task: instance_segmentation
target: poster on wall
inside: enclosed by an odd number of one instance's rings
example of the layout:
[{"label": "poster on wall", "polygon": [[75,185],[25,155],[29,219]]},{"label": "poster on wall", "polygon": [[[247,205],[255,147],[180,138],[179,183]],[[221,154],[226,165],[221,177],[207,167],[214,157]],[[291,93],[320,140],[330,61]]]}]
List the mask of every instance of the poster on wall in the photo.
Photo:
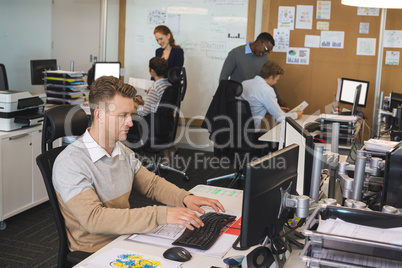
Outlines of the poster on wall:
[{"label": "poster on wall", "polygon": [[286,55],[286,64],[294,64],[305,65],[309,65],[310,49],[308,48],[289,48]]},{"label": "poster on wall", "polygon": [[385,62],[386,65],[399,65],[400,56],[400,52],[398,51],[386,51],[386,55]]},{"label": "poster on wall", "polygon": [[376,38],[357,38],[357,50],[356,55],[375,56],[376,42]]},{"label": "poster on wall", "polygon": [[384,33],[384,39],[383,46],[385,47],[398,48],[402,48],[402,30],[385,30]]},{"label": "poster on wall", "polygon": [[275,43],[275,45],[273,49],[274,52],[287,52],[288,48],[289,48],[290,34],[290,30],[286,29],[274,29],[274,36],[273,36]]},{"label": "poster on wall", "polygon": [[306,35],[305,38],[304,47],[308,47],[319,48],[320,46],[320,36],[316,35]]},{"label": "poster on wall", "polygon": [[359,7],[357,9],[357,15],[366,16],[379,16],[380,12],[380,9],[378,8]]},{"label": "poster on wall", "polygon": [[155,26],[163,24],[167,23],[166,22],[167,14],[166,10],[149,10],[148,12],[147,21],[148,25],[152,25]]},{"label": "poster on wall", "polygon": [[320,47],[325,48],[336,48],[343,49],[344,47],[344,38],[345,32],[343,31],[323,31],[321,32],[321,36],[320,43],[321,41]]},{"label": "poster on wall", "polygon": [[360,23],[359,32],[361,34],[368,34],[369,32],[369,23],[360,22],[362,23]]},{"label": "poster on wall", "polygon": [[331,1],[317,1],[316,18],[317,19],[330,19],[331,11]]},{"label": "poster on wall", "polygon": [[309,5],[297,5],[296,18],[296,28],[299,29],[312,29],[313,17],[313,6]]},{"label": "poster on wall", "polygon": [[279,7],[278,18],[278,28],[282,29],[284,28],[285,29],[294,30],[295,9],[295,7],[287,6],[286,6],[281,6]]}]

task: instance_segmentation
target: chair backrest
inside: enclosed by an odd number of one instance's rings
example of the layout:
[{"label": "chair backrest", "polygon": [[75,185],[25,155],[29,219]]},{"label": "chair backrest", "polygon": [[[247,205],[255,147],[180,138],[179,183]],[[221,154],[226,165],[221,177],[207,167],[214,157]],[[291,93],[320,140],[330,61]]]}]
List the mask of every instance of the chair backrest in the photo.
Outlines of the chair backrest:
[{"label": "chair backrest", "polygon": [[[174,67],[168,71],[168,80],[172,85],[166,88],[163,93],[156,112],[148,114],[141,120],[135,120],[133,128],[131,127],[127,136],[127,141],[131,143],[129,147],[133,149],[142,148],[150,148],[153,150],[162,150],[169,147],[174,143],[180,118],[180,110],[181,102],[184,98],[186,87],[184,67]],[[142,128],[148,127],[147,132]]]},{"label": "chair backrest", "polygon": [[56,158],[60,153],[67,146],[61,146],[43,153],[36,158],[37,164],[41,172],[45,185],[49,198],[52,209],[54,215],[59,236],[59,246],[58,263],[58,267],[66,267],[67,256],[70,252],[68,245],[68,241],[65,226],[64,219],[61,213],[58,202],[55,190],[54,189],[52,179],[52,175],[53,165]]},{"label": "chair backrest", "polygon": [[168,79],[171,84],[176,85],[176,84],[180,85],[180,101],[183,101],[186,92],[187,86],[187,80],[186,71],[185,67],[174,67],[168,71],[168,76],[167,74]]},{"label": "chair backrest", "polygon": [[42,153],[48,150],[53,148],[53,141],[59,138],[69,136],[79,136],[83,134],[87,128],[89,123],[88,117],[83,109],[78,105],[70,105],[59,105],[51,108],[44,113],[44,117],[42,139]]},{"label": "chair backrest", "polygon": [[4,64],[0,64],[0,90],[9,90],[9,88],[7,76],[6,69]]},{"label": "chair backrest", "polygon": [[154,149],[164,149],[167,144],[172,144],[175,139],[178,125],[180,112],[180,103],[181,101],[180,96],[181,92],[180,89],[180,85],[172,85],[165,89],[160,101],[157,111],[146,116],[146,120],[149,126],[149,146]]},{"label": "chair backrest", "polygon": [[233,80],[222,80],[219,84],[218,88],[209,107],[203,123],[202,122],[202,127],[207,128],[210,134],[210,138],[214,143],[215,149],[237,151],[246,151],[251,149],[251,142],[253,141],[254,123],[250,107],[248,102],[240,98],[243,90],[241,83]]}]

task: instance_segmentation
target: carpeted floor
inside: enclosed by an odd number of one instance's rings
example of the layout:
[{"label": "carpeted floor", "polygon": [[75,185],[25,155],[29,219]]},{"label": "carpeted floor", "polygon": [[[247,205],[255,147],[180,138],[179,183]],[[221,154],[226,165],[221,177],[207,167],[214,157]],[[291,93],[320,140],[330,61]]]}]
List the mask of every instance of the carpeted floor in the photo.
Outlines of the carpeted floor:
[{"label": "carpeted floor", "polygon": [[[0,232],[0,267],[25,267],[29,268],[42,267],[57,267],[58,243],[58,235],[49,201],[19,214],[6,220],[7,228]],[[184,181],[181,175],[166,171],[162,171],[161,175],[171,182],[184,189],[189,190],[199,184],[206,184],[207,179],[231,173],[235,169],[226,162],[220,162],[215,158],[211,152],[196,151],[185,149],[179,149],[178,153],[174,157],[171,162],[171,166],[186,172],[190,179],[189,181]],[[132,207],[139,207],[156,204],[155,202],[133,192],[129,200]],[[228,186],[228,181],[213,183],[218,186]]]}]

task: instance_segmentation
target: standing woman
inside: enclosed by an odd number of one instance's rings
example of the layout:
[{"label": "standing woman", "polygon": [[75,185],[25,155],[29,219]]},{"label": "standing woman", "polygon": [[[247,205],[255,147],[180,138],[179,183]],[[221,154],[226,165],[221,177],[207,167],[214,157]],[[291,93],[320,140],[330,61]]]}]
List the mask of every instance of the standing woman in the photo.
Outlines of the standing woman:
[{"label": "standing woman", "polygon": [[184,61],[184,51],[179,45],[175,44],[175,40],[172,33],[168,27],[163,25],[158,25],[154,30],[154,35],[157,42],[161,47],[156,49],[155,56],[164,58],[168,63],[168,71],[174,67],[183,67]]}]

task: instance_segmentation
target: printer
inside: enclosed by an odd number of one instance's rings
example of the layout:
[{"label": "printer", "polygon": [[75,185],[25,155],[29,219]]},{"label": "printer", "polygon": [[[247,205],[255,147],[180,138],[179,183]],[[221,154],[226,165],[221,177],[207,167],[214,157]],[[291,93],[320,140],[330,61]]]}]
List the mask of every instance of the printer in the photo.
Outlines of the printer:
[{"label": "printer", "polygon": [[10,131],[21,128],[35,125],[39,124],[43,121],[44,115],[43,117],[44,108],[46,100],[46,93],[32,93],[24,91],[11,91],[7,90],[5,91],[0,91],[0,131]]}]

